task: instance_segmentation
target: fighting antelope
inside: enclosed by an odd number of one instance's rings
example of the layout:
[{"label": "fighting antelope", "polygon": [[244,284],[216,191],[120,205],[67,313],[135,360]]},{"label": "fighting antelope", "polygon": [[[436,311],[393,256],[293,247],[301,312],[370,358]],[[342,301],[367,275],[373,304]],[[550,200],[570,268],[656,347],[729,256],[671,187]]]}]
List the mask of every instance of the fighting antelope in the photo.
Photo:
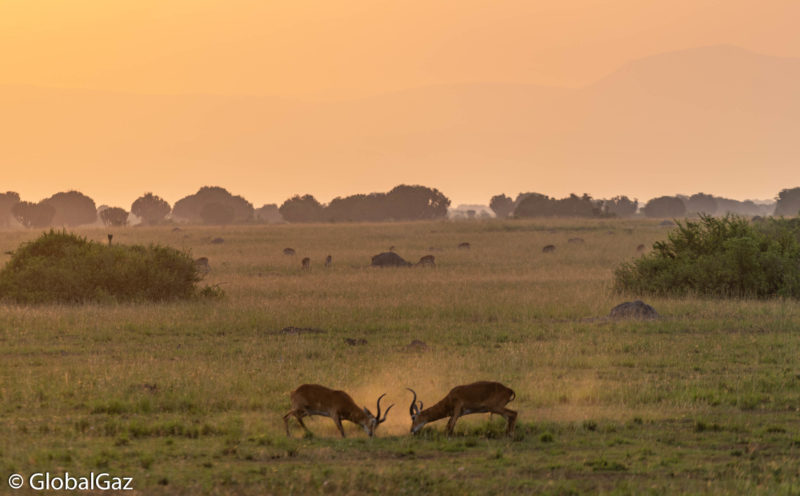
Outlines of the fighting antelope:
[{"label": "fighting antelope", "polygon": [[394,405],[389,405],[381,419],[381,413],[380,402],[385,394],[381,395],[377,401],[377,415],[373,416],[371,412],[365,407],[359,408],[350,396],[344,391],[333,390],[323,386],[314,384],[303,384],[290,394],[292,409],[283,416],[287,436],[290,436],[289,427],[289,418],[293,416],[297,419],[303,429],[310,433],[309,429],[305,425],[302,418],[306,416],[318,415],[330,417],[336,425],[343,439],[345,434],[341,421],[346,420],[362,426],[367,434],[372,437],[378,425],[384,422],[389,411]]},{"label": "fighting antelope", "polygon": [[451,435],[459,417],[470,414],[479,413],[492,413],[502,415],[506,420],[508,424],[506,432],[509,435],[513,433],[517,416],[516,411],[505,408],[506,404],[516,398],[513,390],[497,382],[482,381],[455,387],[441,400],[433,406],[423,410],[422,400],[418,402],[416,393],[412,389],[407,388],[414,396],[410,408],[410,413],[412,421],[411,433],[415,434],[426,424],[450,416],[446,429],[446,434]]}]

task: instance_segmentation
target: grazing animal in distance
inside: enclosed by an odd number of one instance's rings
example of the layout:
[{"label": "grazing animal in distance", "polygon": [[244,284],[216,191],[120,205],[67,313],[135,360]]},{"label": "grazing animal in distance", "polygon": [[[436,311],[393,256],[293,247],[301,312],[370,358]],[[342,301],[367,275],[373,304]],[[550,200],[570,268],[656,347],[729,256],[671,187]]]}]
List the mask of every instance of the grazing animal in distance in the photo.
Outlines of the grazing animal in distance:
[{"label": "grazing animal in distance", "polygon": [[332,264],[332,257],[330,254],[326,257],[324,265],[326,267],[330,267]]},{"label": "grazing animal in distance", "polygon": [[305,384],[300,386],[290,394],[291,410],[283,416],[287,436],[291,437],[289,430],[289,418],[294,416],[306,432],[310,432],[302,420],[303,417],[315,415],[330,417],[334,422],[340,433],[342,438],[346,437],[341,421],[346,420],[362,426],[369,437],[373,437],[377,426],[384,422],[392,405],[387,408],[382,419],[380,403],[385,393],[380,396],[377,401],[377,414],[373,415],[366,407],[359,408],[347,392],[332,389],[316,384]]},{"label": "grazing animal in distance", "polygon": [[507,421],[506,435],[513,433],[517,417],[516,411],[505,408],[506,404],[515,399],[515,391],[497,382],[482,381],[455,387],[441,400],[434,405],[423,410],[423,405],[421,401],[417,402],[417,396],[414,390],[407,388],[415,396],[412,400],[409,412],[412,420],[411,433],[416,434],[426,424],[450,416],[446,429],[446,434],[451,435],[457,421],[461,416],[476,413],[489,413],[502,415]]},{"label": "grazing animal in distance", "polygon": [[637,246],[637,252],[641,252],[645,251],[646,248],[644,244],[641,244]]},{"label": "grazing animal in distance", "polygon": [[467,250],[471,249],[471,246],[469,242],[463,242],[458,245],[459,250],[460,249],[464,249]]},{"label": "grazing animal in distance", "polygon": [[111,246],[112,244],[113,234],[108,233],[110,234],[107,235],[108,241],[108,246]]},{"label": "grazing animal in distance", "polygon": [[310,258],[308,257],[306,257],[302,259],[301,264],[303,269],[309,269],[310,267]]},{"label": "grazing animal in distance", "polygon": [[549,253],[555,251],[556,248],[555,245],[550,244],[543,247],[542,250],[543,253]]},{"label": "grazing animal in distance", "polygon": [[568,239],[568,243],[582,244],[586,241],[582,238],[578,237],[574,238],[572,238]]},{"label": "grazing animal in distance", "polygon": [[371,262],[371,266],[383,267],[392,266],[400,267],[412,265],[397,254],[393,252],[384,252],[377,255],[373,256]]},{"label": "grazing animal in distance", "polygon": [[422,257],[419,260],[416,265],[419,266],[426,266],[435,267],[435,259],[434,255],[426,255]]},{"label": "grazing animal in distance", "polygon": [[288,248],[288,247],[283,249],[283,254],[288,256],[292,256],[295,255],[295,250],[292,248]]},{"label": "grazing animal in distance", "polygon": [[202,257],[195,259],[194,263],[197,271],[205,275],[209,273],[211,269],[210,268],[209,262],[207,257]]}]

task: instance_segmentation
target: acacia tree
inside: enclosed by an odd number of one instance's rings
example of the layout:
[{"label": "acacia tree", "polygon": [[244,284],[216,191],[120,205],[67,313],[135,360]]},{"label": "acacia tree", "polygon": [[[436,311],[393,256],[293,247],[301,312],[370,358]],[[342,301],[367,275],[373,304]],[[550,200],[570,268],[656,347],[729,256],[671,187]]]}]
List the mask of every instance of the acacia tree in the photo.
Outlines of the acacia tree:
[{"label": "acacia tree", "polygon": [[717,201],[714,196],[703,193],[697,193],[684,200],[684,202],[688,213],[699,214],[713,215],[717,212],[718,206]]},{"label": "acacia tree", "polygon": [[56,225],[76,226],[86,224],[91,224],[97,222],[97,213],[95,202],[89,197],[77,191],[60,192],[42,201],[41,203],[50,205],[55,209],[55,213],[52,223]]},{"label": "acacia tree", "polygon": [[104,225],[109,226],[123,226],[127,224],[129,212],[119,207],[109,207],[111,208],[106,208],[100,211],[99,216]]},{"label": "acacia tree", "polygon": [[17,203],[12,207],[11,212],[15,219],[24,226],[30,228],[41,228],[50,226],[56,213],[55,208],[51,205],[42,202],[36,203],[23,201]]},{"label": "acacia tree", "polygon": [[171,209],[169,203],[159,197],[149,192],[133,202],[131,209],[131,213],[141,218],[145,224],[154,225],[160,223],[170,213]]},{"label": "acacia tree", "polygon": [[495,214],[497,218],[506,218],[513,212],[514,206],[514,201],[509,197],[504,194],[493,196],[490,201],[490,208]]},{"label": "acacia tree", "polygon": [[21,200],[18,193],[9,191],[5,193],[0,193],[0,227],[4,227],[9,225],[9,221],[11,217],[11,208]]},{"label": "acacia tree", "polygon": [[686,212],[686,208],[684,203],[680,198],[672,196],[663,196],[649,200],[643,209],[645,216],[651,218],[671,218],[684,216]]},{"label": "acacia tree", "polygon": [[451,202],[445,195],[436,189],[418,185],[398,185],[386,194],[387,211],[389,218],[396,220],[420,220],[446,218],[448,208]]},{"label": "acacia tree", "polygon": [[[233,195],[224,188],[215,186],[204,186],[196,193],[183,198],[177,201],[174,206],[172,212],[173,217],[178,217],[193,222],[203,222],[208,223],[203,214],[205,206],[213,203],[218,207],[211,207],[205,210],[206,216],[211,215],[215,224],[235,222],[239,223],[252,221],[254,214],[254,209],[252,204],[242,197]],[[223,208],[217,215],[211,211],[215,208]],[[227,221],[229,211],[233,213],[232,217]]]},{"label": "acacia tree", "polygon": [[800,215],[800,187],[782,190],[778,195],[774,215],[779,216],[796,216]]},{"label": "acacia tree", "polygon": [[235,212],[232,205],[214,202],[210,203],[207,203],[202,206],[199,214],[204,224],[213,225],[223,225],[232,223],[235,218]]},{"label": "acacia tree", "polygon": [[313,196],[308,194],[303,196],[296,195],[292,198],[288,199],[279,207],[279,211],[282,217],[288,222],[319,222],[323,220],[323,214],[324,208]]},{"label": "acacia tree", "polygon": [[636,213],[638,206],[638,200],[631,200],[626,196],[618,196],[603,202],[603,210],[608,214],[618,217],[628,217],[632,216]]},{"label": "acacia tree", "polygon": [[279,211],[277,204],[265,204],[258,209],[254,210],[255,219],[263,222],[270,223],[279,223],[284,221]]}]

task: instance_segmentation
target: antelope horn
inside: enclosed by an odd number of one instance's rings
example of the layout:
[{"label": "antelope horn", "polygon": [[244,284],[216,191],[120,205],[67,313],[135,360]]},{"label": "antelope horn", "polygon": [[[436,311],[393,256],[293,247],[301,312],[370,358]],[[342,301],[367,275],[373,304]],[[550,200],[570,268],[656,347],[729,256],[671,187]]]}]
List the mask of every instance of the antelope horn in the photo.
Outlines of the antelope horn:
[{"label": "antelope horn", "polygon": [[377,401],[377,405],[376,407],[377,411],[376,416],[375,418],[379,420],[380,420],[381,413],[380,402],[382,398],[387,394],[385,393],[381,395],[380,395]]},{"label": "antelope horn", "polygon": [[387,416],[389,411],[394,405],[394,404],[390,405],[385,411],[382,420],[381,417],[380,402],[382,398],[387,394],[385,393],[378,398],[377,405],[377,412],[376,417],[378,425],[379,424],[385,422]]},{"label": "antelope horn", "polygon": [[[414,390],[410,388],[405,388],[408,389],[414,395],[410,407],[410,414],[412,417],[416,415],[420,411],[418,407],[416,407],[417,400],[417,396]],[[415,411],[416,408],[416,413]]]},{"label": "antelope horn", "polygon": [[423,410],[423,403],[420,399],[420,401],[418,401],[419,405],[418,410],[418,412],[422,410]]}]

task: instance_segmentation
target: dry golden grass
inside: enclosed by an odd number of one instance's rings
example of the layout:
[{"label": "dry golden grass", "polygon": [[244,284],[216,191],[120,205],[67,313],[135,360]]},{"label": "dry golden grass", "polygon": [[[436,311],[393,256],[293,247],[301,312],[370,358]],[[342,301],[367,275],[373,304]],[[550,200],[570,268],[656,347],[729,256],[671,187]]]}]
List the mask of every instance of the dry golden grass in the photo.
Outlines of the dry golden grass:
[{"label": "dry golden grass", "polygon": [[[423,470],[422,486],[445,493],[486,492],[506,471],[530,484],[513,488],[525,492],[545,492],[548,474],[525,471],[552,445],[562,454],[550,454],[558,489],[594,492],[618,487],[625,477],[583,478],[594,469],[583,463],[597,448],[613,459],[625,450],[650,450],[658,435],[693,440],[692,419],[725,419],[748,432],[761,433],[767,424],[796,425],[786,415],[799,398],[797,346],[789,333],[800,321],[797,303],[785,301],[650,300],[664,318],[653,322],[607,320],[610,308],[627,298],[611,292],[611,271],[621,262],[637,255],[636,247],[663,238],[667,229],[646,221],[553,220],[330,225],[304,225],[112,229],[115,243],[162,243],[208,257],[211,270],[203,282],[224,288],[226,298],[159,305],[0,307],[0,420],[0,471],[67,470],[80,472],[105,467],[134,474],[143,493],[188,494],[249,494],[323,491],[320,480],[335,481],[340,492],[358,493],[398,487],[396,478]],[[429,406],[455,385],[483,379],[500,381],[515,389],[522,435],[515,444],[479,442],[486,450],[508,453],[496,471],[485,471],[483,458],[468,454],[472,441],[408,438],[410,385]],[[316,439],[285,441],[281,415],[289,408],[288,392],[306,381],[344,389],[372,410],[379,394],[388,393],[384,404],[396,403],[374,444],[364,446],[360,428],[345,427],[354,440],[342,444],[330,419],[310,420]],[[403,457],[405,452],[430,453],[428,462],[413,461],[359,482],[339,471],[340,465],[370,466],[376,450],[381,457]],[[368,267],[371,256],[392,247],[412,263],[428,253],[436,256],[437,268],[377,269]],[[630,460],[621,462],[638,473],[649,474],[668,491],[699,490],[690,476],[688,484],[671,485],[665,468]],[[450,488],[443,475],[451,463],[463,463],[482,474]],[[591,442],[582,437],[633,421],[653,429],[629,435],[608,433]],[[458,432],[492,437],[484,415],[460,420]],[[0,253],[39,233],[18,230],[0,237]],[[719,488],[739,491],[752,481],[743,469]],[[278,331],[289,326],[325,330],[319,334],[284,335]],[[293,489],[267,476],[274,471],[279,477],[302,481]],[[405,346],[416,338],[426,342],[427,351],[408,351]],[[107,230],[80,230],[89,238],[104,242]],[[673,422],[690,422],[688,432],[673,433]],[[663,461],[674,455],[672,446],[653,456]],[[345,338],[366,339],[366,345],[349,346]],[[311,257],[311,270],[301,270],[300,259]],[[606,445],[614,437],[622,438],[620,449]],[[547,243],[557,247],[554,253],[541,253]],[[574,428],[599,422],[599,430]],[[282,254],[286,246],[296,249],[295,257]],[[322,266],[327,254],[333,257],[332,268]],[[464,240],[471,244],[470,251],[456,248]],[[680,473],[689,465],[676,462]],[[168,477],[169,489],[158,483]],[[544,438],[554,433],[554,445]],[[585,243],[568,243],[579,236]]]}]

